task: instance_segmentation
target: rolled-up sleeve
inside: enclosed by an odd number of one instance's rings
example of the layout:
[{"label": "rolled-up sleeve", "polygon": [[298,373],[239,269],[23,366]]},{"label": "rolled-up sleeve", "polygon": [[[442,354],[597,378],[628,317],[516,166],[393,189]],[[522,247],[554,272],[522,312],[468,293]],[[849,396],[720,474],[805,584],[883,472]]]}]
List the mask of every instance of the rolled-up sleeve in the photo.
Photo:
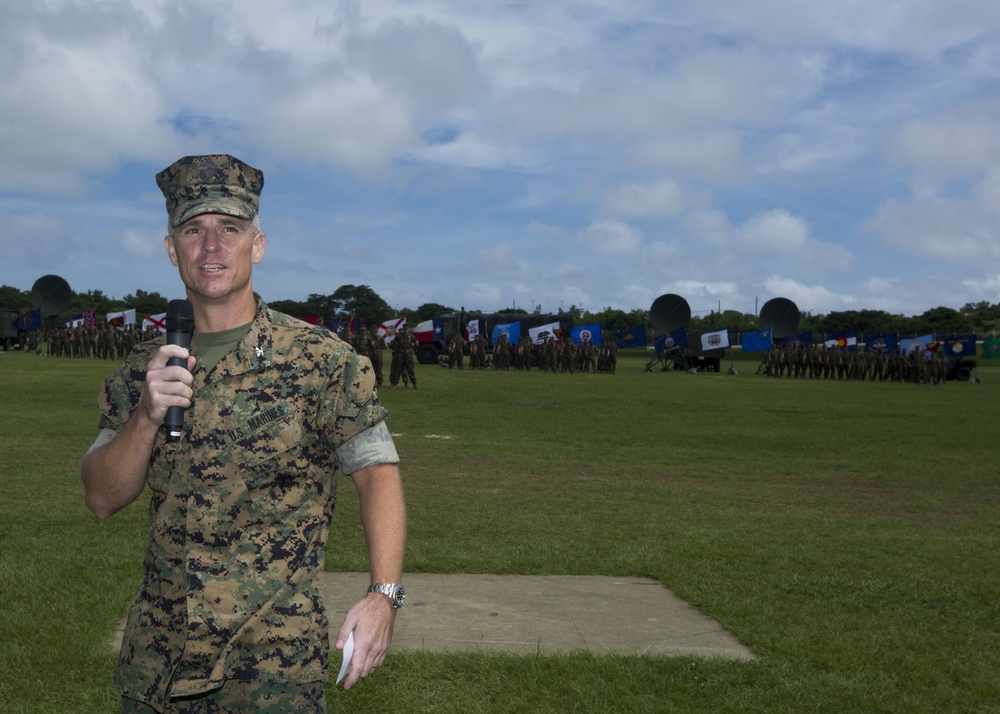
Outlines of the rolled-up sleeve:
[{"label": "rolled-up sleeve", "polygon": [[339,470],[346,474],[351,474],[372,465],[383,464],[399,463],[399,458],[395,448],[393,440],[384,420],[347,441],[336,450],[334,454]]}]

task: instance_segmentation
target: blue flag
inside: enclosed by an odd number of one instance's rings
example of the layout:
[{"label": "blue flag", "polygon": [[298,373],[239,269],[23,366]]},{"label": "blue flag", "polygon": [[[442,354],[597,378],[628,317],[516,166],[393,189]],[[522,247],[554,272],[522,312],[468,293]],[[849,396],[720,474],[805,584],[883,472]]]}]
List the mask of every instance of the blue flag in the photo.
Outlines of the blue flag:
[{"label": "blue flag", "polygon": [[654,345],[656,353],[660,355],[672,350],[687,349],[687,341],[684,328],[678,328],[678,329],[666,335],[661,335],[655,338]]},{"label": "blue flag", "polygon": [[741,333],[742,352],[765,351],[769,350],[773,347],[772,328],[768,327],[758,331],[745,333]]},{"label": "blue flag", "polygon": [[944,342],[944,348],[948,357],[953,357],[957,358],[964,357],[975,357],[976,353],[976,339],[974,334],[970,335],[948,338]]},{"label": "blue flag", "polygon": [[796,344],[802,347],[810,346],[813,342],[813,337],[812,330],[807,330],[802,332],[796,333],[782,339],[780,343],[783,345]]},{"label": "blue flag", "polygon": [[900,341],[900,348],[903,353],[908,355],[914,352],[918,352],[925,356],[930,351],[930,347],[934,342],[934,338],[932,334],[929,334]]},{"label": "blue flag", "polygon": [[23,313],[16,317],[13,323],[14,328],[19,331],[36,331],[41,329],[41,313],[40,308],[36,308]]},{"label": "blue flag", "polygon": [[688,343],[686,331],[684,327],[675,329],[669,336],[671,338],[676,346],[682,349],[688,349]]},{"label": "blue flag", "polygon": [[898,352],[899,344],[898,335],[894,334],[884,334],[882,335],[874,335],[866,336],[865,341],[865,347],[866,351],[890,354]]},{"label": "blue flag", "polygon": [[598,346],[602,345],[602,327],[600,323],[575,327],[571,328],[570,332],[571,338],[574,344],[579,345],[582,339],[589,338],[591,344]]},{"label": "blue flag", "polygon": [[635,325],[616,332],[616,344],[619,348],[638,347],[645,347],[646,343],[646,331],[644,325]]},{"label": "blue flag", "polygon": [[507,333],[509,343],[515,343],[520,340],[521,334],[521,326],[519,321],[511,323],[496,325],[493,329],[491,336],[491,344],[496,344],[501,334]]}]

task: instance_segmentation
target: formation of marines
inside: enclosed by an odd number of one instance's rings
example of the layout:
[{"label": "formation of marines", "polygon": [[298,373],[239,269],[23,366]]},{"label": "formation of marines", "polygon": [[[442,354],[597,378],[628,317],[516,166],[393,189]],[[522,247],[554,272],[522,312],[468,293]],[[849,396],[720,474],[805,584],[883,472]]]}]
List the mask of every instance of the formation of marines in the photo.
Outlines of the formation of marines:
[{"label": "formation of marines", "polygon": [[[618,348],[614,343],[598,346],[588,339],[583,339],[578,346],[568,339],[560,341],[551,336],[545,339],[541,345],[534,345],[528,335],[513,343],[504,332],[492,346],[483,335],[478,335],[467,341],[457,333],[447,343],[443,357],[449,369],[465,370],[467,356],[469,370],[530,371],[534,365],[541,371],[556,373],[592,373],[615,374],[617,366]],[[362,328],[356,333],[343,334],[342,338],[348,341],[359,354],[369,357],[376,373],[377,387],[382,385],[382,370],[383,350],[387,349],[391,351],[390,388],[395,388],[401,380],[404,387],[417,386],[414,366],[415,356],[419,343],[409,328],[403,328],[388,344],[376,329]]]},{"label": "formation of marines", "polygon": [[[467,342],[457,333],[446,346],[447,367],[463,370],[467,351],[470,370],[529,371],[534,363],[542,371],[554,373],[594,373],[615,374],[617,365],[618,348],[614,343],[598,346],[588,339],[582,339],[577,346],[570,339],[558,340],[549,335],[541,345],[534,345],[527,335],[512,344],[505,332],[492,347],[482,334]],[[155,338],[160,332],[154,327],[143,329],[136,325],[115,326],[109,322],[95,325],[68,327],[51,331],[48,335],[48,352],[50,356],[123,361],[136,344]],[[390,387],[394,388],[401,380],[404,387],[417,386],[414,365],[415,353],[419,344],[409,328],[403,328],[389,344],[376,328],[361,327],[358,332],[347,332],[340,335],[358,354],[368,357],[375,372],[377,389],[383,385],[383,352],[387,349],[391,350]]]},{"label": "formation of marines", "polygon": [[893,382],[920,384],[943,384],[946,380],[949,364],[947,357],[941,350],[925,357],[923,349],[909,353],[859,349],[853,352],[817,344],[808,345],[790,344],[782,346],[776,346],[766,353],[763,364],[764,373],[769,377],[811,379]]},{"label": "formation of marines", "polygon": [[[540,371],[554,373],[592,373],[615,374],[617,366],[618,347],[614,344],[596,346],[590,339],[582,339],[578,345],[569,340],[558,340],[553,336],[546,337],[540,345],[535,345],[527,335],[512,343],[506,333],[502,333],[491,348],[482,335],[477,336],[469,346],[471,368],[481,370],[491,368],[497,371],[530,371],[534,363]],[[449,356],[465,343],[460,336],[455,336],[449,346]],[[453,364],[449,357],[449,368]]]},{"label": "formation of marines", "polygon": [[68,327],[53,330],[48,333],[48,354],[53,357],[121,361],[125,358],[136,344],[156,337],[160,333],[154,328],[143,329],[137,325],[116,326],[109,323],[100,323],[88,326]]},{"label": "formation of marines", "polygon": [[[910,353],[859,349],[853,352],[817,344],[794,343],[775,347],[766,352],[761,368],[768,377],[929,384],[944,384],[949,367],[947,356],[941,351],[925,356],[921,349]],[[554,373],[589,373],[616,374],[618,349],[614,342],[598,346],[586,338],[575,344],[570,339],[558,340],[549,334],[538,346],[526,335],[513,344],[503,332],[492,347],[483,335],[477,335],[467,343],[460,334],[453,336],[446,348],[447,367],[463,370],[467,350],[470,370],[530,371],[534,362],[540,371]],[[48,332],[48,354],[54,357],[122,361],[136,344],[156,337],[159,331],[154,327],[143,329],[136,325],[117,326],[108,323],[62,328]],[[383,385],[383,352],[391,350],[390,385],[393,389],[401,380],[404,387],[417,386],[414,362],[418,342],[409,328],[404,328],[389,344],[376,330],[363,327],[357,332],[341,335],[359,354],[369,358],[375,371],[377,388]]]}]

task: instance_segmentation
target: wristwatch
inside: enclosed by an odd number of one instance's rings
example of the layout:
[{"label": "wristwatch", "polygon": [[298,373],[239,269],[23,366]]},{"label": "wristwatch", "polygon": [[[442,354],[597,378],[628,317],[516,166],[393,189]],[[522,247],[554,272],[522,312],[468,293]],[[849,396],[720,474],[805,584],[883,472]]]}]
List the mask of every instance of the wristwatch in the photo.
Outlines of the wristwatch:
[{"label": "wristwatch", "polygon": [[379,583],[377,582],[370,585],[367,592],[376,592],[386,596],[391,600],[393,609],[398,609],[402,607],[406,596],[404,587],[400,584],[388,583]]}]

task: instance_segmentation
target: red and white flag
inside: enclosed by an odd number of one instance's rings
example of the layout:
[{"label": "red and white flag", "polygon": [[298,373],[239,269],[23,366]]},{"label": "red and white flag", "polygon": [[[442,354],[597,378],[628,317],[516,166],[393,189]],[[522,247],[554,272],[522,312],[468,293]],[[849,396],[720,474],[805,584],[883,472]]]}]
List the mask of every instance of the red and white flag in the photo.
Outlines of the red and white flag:
[{"label": "red and white flag", "polygon": [[112,312],[107,314],[106,317],[108,323],[122,329],[126,326],[135,324],[136,318],[136,311],[134,308],[119,312]]},{"label": "red and white flag", "polygon": [[142,328],[145,332],[146,329],[154,328],[161,332],[166,332],[165,317],[166,319],[166,312],[155,315],[152,315],[144,319],[142,323]]},{"label": "red and white flag", "polygon": [[406,317],[398,317],[383,323],[379,327],[377,332],[380,337],[384,338],[386,344],[390,344],[398,333],[405,325]]}]

